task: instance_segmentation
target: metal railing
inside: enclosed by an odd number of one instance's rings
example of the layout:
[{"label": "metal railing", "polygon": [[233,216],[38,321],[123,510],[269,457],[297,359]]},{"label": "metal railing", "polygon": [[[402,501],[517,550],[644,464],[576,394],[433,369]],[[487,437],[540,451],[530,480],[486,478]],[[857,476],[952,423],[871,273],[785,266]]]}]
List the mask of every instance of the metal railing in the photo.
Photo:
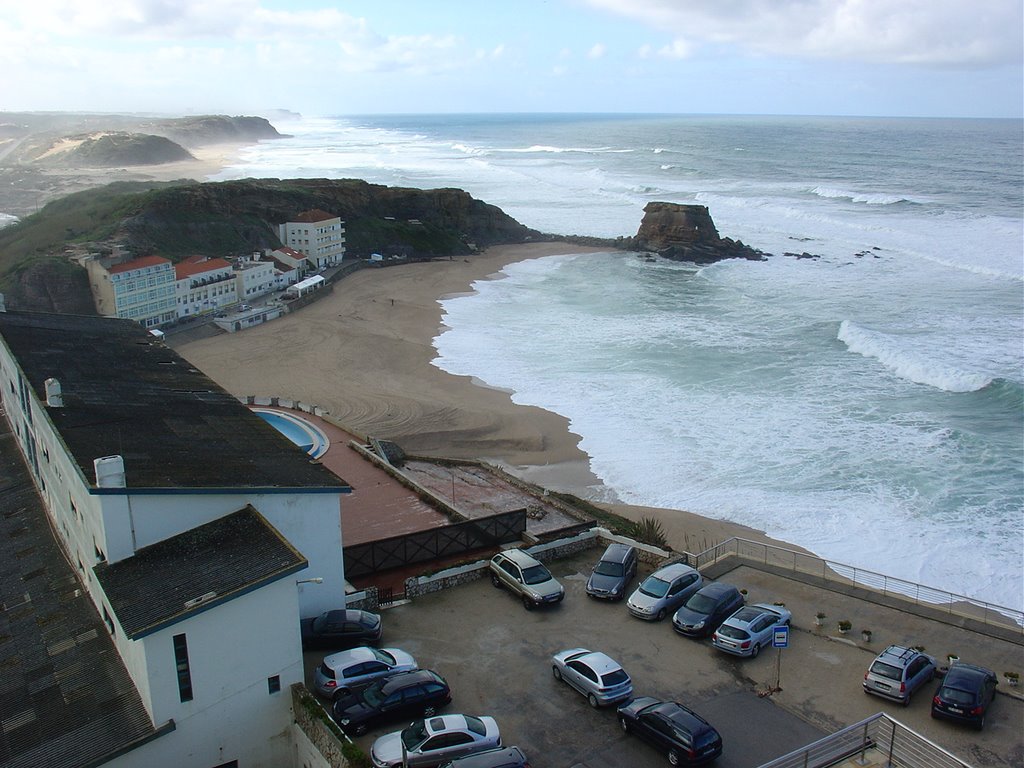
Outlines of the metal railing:
[{"label": "metal railing", "polygon": [[734,556],[782,569],[810,575],[832,583],[865,588],[883,595],[890,595],[954,615],[969,618],[982,623],[1013,630],[1024,635],[1024,611],[1001,606],[831,560],[769,544],[733,537],[697,555],[687,555],[692,565],[700,569],[728,556]]},{"label": "metal railing", "polygon": [[846,760],[857,759],[866,765],[866,757],[884,758],[886,766],[906,768],[972,768],[968,764],[882,712],[825,737],[809,745],[765,763],[759,768],[825,768],[838,765]]}]

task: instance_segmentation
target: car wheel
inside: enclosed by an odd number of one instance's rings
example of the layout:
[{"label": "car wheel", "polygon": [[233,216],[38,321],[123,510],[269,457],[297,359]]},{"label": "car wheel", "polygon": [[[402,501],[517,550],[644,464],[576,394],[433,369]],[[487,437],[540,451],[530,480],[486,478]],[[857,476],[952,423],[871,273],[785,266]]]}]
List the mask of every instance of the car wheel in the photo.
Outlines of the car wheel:
[{"label": "car wheel", "polygon": [[680,756],[678,751],[673,748],[668,753],[668,761],[670,765],[675,766],[680,765]]},{"label": "car wheel", "polygon": [[630,733],[630,727],[628,722],[625,717],[619,716],[619,722],[620,726],[623,732],[627,734]]},{"label": "car wheel", "polygon": [[756,643],[752,646],[751,654],[751,658],[756,658],[759,654],[761,648],[760,644]]},{"label": "car wheel", "polygon": [[534,604],[529,597],[524,596],[522,599],[523,604],[526,610],[530,611],[534,609]]},{"label": "car wheel", "polygon": [[595,694],[592,693],[588,695],[588,703],[595,709],[597,709],[601,706]]},{"label": "car wheel", "polygon": [[552,673],[555,680],[560,681],[562,680],[562,676],[557,666],[552,666]]},{"label": "car wheel", "polygon": [[434,715],[436,711],[435,707],[432,705],[426,705],[423,710],[423,714],[424,718],[430,717]]},{"label": "car wheel", "polygon": [[664,609],[660,609],[662,610],[659,610],[656,616],[656,620],[661,621],[665,618],[666,614],[666,610]]},{"label": "car wheel", "polygon": [[980,718],[974,725],[975,730],[982,731],[984,727],[985,721],[985,715],[983,714]]},{"label": "car wheel", "polygon": [[350,693],[348,689],[337,689],[333,695],[333,701],[337,701],[346,696]]},{"label": "car wheel", "polygon": [[360,736],[365,734],[368,730],[368,725],[364,723],[354,726],[352,730],[354,735]]},{"label": "car wheel", "polygon": [[501,582],[496,574],[492,573],[490,577],[492,585],[497,588],[501,588]]}]

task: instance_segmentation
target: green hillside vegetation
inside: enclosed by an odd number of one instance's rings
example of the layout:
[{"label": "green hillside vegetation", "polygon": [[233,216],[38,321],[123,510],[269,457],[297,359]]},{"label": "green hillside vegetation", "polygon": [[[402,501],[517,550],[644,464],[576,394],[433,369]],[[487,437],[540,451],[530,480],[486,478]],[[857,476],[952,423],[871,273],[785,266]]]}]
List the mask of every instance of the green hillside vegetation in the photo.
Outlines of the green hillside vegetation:
[{"label": "green hillside vegetation", "polygon": [[[106,253],[118,244],[135,256],[157,254],[176,262],[195,253],[215,257],[237,257],[280,246],[275,226],[306,210],[318,209],[340,216],[346,225],[347,258],[367,258],[372,253],[399,253],[415,258],[466,255],[492,244],[517,242],[542,237],[497,209],[457,189],[422,190],[386,187],[357,180],[249,180],[204,183],[185,181],[164,183],[120,182],[78,193],[48,203],[42,210],[0,231],[0,287],[12,308],[69,311],[68,306],[89,306],[73,293],[87,286],[81,267],[67,268],[66,250],[74,245],[84,252]],[[82,273],[81,280],[76,279],[74,269]]]}]

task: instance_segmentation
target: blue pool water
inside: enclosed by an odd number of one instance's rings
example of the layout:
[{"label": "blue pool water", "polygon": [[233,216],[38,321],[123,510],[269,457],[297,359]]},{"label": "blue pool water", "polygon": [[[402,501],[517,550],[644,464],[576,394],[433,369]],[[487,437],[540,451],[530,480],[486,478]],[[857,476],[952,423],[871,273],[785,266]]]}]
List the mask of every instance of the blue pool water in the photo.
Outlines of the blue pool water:
[{"label": "blue pool water", "polygon": [[318,458],[327,450],[329,443],[325,436],[312,425],[299,418],[273,411],[261,410],[253,411],[305,452],[314,458]]}]

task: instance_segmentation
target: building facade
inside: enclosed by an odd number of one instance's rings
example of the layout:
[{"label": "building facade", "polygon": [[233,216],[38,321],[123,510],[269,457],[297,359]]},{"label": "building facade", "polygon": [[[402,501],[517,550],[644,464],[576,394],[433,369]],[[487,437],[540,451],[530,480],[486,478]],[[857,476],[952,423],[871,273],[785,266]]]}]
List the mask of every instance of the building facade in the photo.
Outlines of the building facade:
[{"label": "building facade", "polygon": [[237,283],[231,264],[224,259],[199,256],[192,256],[174,266],[176,281],[175,288],[178,318],[183,318],[212,313],[238,302]]},{"label": "building facade", "polygon": [[275,263],[271,260],[262,260],[257,253],[253,258],[239,260],[234,267],[234,274],[236,282],[236,290],[239,301],[244,302],[278,289],[278,281]]},{"label": "building facade", "polygon": [[289,684],[303,680],[299,619],[345,605],[340,503],[349,486],[295,447],[290,441],[136,323],[104,318],[0,311],[0,388],[3,408],[51,522],[55,537],[102,620],[150,718],[155,736],[109,764],[166,766],[289,765],[291,760]]},{"label": "building facade", "polygon": [[307,257],[310,262],[312,269],[316,270],[341,264],[345,253],[345,228],[340,218],[318,209],[314,209],[299,214],[291,221],[278,225],[278,235],[283,245],[299,251]]},{"label": "building facade", "polygon": [[90,283],[97,309],[102,315],[132,320],[148,328],[171,322],[177,318],[176,285],[175,271],[171,260],[151,255],[112,265],[105,265],[102,260],[92,260],[86,264],[90,279]]}]

